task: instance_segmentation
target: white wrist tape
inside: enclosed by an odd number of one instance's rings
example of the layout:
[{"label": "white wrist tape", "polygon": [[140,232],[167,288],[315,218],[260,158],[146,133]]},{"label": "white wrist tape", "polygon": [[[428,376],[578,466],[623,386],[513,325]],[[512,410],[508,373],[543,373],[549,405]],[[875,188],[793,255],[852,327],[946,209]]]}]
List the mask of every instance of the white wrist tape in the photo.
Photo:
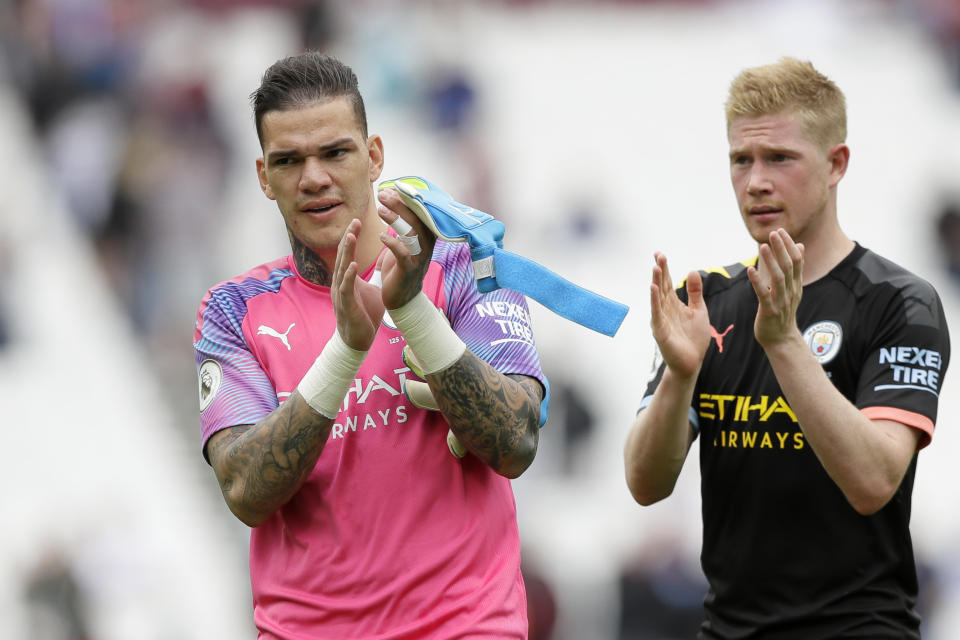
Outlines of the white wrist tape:
[{"label": "white wrist tape", "polygon": [[411,256],[419,255],[422,251],[417,234],[410,236],[406,235],[414,228],[402,218],[399,218],[389,225],[397,232],[399,238],[407,247]]},{"label": "white wrist tape", "polygon": [[355,379],[357,373],[368,351],[358,351],[348,346],[341,338],[338,331],[334,330],[333,334],[314,363],[300,381],[297,389],[307,402],[314,410],[328,418],[335,419],[348,389]]},{"label": "white wrist tape", "polygon": [[466,345],[452,329],[444,316],[433,304],[422,291],[410,301],[400,308],[387,310],[398,329],[403,335],[425,374],[431,374],[446,369],[457,361],[466,350]]}]

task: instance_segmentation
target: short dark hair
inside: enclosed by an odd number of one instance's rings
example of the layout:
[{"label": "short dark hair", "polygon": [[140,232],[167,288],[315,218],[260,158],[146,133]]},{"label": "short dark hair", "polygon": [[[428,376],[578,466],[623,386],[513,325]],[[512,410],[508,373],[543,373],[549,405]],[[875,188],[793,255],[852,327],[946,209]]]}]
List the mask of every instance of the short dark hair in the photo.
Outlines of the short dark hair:
[{"label": "short dark hair", "polygon": [[253,108],[257,135],[263,145],[262,120],[267,111],[284,110],[304,106],[314,102],[345,96],[351,101],[356,117],[365,138],[367,134],[367,121],[363,99],[359,91],[357,77],[351,68],[334,57],[313,50],[278,60],[265,71],[259,88],[250,95]]}]

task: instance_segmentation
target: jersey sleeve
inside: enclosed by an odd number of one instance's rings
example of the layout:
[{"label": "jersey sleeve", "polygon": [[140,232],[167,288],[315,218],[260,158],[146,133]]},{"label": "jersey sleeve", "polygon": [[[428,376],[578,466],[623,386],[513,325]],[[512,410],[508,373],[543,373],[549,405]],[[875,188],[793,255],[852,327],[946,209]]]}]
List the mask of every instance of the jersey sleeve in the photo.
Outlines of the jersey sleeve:
[{"label": "jersey sleeve", "polygon": [[540,381],[544,388],[544,395],[541,404],[541,425],[545,422],[549,401],[549,383],[542,369],[534,338],[527,301],[521,293],[502,288],[486,294],[479,293],[474,279],[468,246],[464,243],[449,243],[438,241],[439,251],[435,251],[434,258],[439,260],[443,269],[443,283],[446,306],[445,311],[453,329],[473,353],[503,374],[516,374],[530,376]]},{"label": "jersey sleeve", "polygon": [[200,419],[203,452],[206,457],[206,443],[214,433],[232,426],[257,423],[278,406],[276,392],[270,380],[244,338],[242,324],[246,309],[242,296],[234,294],[229,285],[210,291],[201,303],[198,313],[194,339],[195,358],[199,380]]},{"label": "jersey sleeve", "polygon": [[939,395],[950,356],[950,345],[947,325],[939,297],[930,285],[918,279],[900,289],[894,298],[877,302],[883,309],[875,307],[876,313],[869,313],[865,316],[880,318],[866,355],[857,389],[856,405],[868,418],[893,420],[921,430],[920,448],[930,443],[936,421]]}]

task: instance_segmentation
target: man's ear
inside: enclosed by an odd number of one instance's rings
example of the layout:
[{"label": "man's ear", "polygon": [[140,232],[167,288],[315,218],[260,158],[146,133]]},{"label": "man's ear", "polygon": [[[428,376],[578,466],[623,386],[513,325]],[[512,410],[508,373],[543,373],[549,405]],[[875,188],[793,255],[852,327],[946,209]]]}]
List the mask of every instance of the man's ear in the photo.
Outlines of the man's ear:
[{"label": "man's ear", "polygon": [[371,183],[375,182],[380,176],[382,172],[384,161],[384,152],[382,140],[380,136],[375,134],[368,137],[367,141],[368,153],[370,161],[369,175],[369,179]]},{"label": "man's ear", "polygon": [[850,151],[848,145],[841,143],[832,147],[828,152],[827,158],[830,163],[830,187],[836,186],[845,174],[849,163]]},{"label": "man's ear", "polygon": [[268,182],[266,176],[264,158],[261,157],[256,159],[256,165],[259,183],[262,190],[267,197],[272,200],[276,200],[271,187]]}]

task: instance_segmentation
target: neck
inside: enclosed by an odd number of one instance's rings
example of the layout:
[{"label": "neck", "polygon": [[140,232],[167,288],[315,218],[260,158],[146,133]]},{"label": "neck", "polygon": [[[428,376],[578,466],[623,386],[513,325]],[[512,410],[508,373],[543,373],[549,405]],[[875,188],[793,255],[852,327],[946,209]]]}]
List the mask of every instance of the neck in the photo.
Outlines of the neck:
[{"label": "neck", "polygon": [[[330,254],[320,255],[303,243],[288,230],[288,235],[291,243],[292,253],[297,269],[301,277],[312,283],[323,286],[331,286],[333,272],[336,260],[337,246]],[[364,273],[376,260],[383,248],[379,235],[381,226],[378,219],[362,229],[357,240],[357,246],[355,259],[359,273]]]},{"label": "neck", "polygon": [[837,240],[826,246],[815,245],[813,252],[809,247],[805,247],[803,284],[807,285],[821,278],[827,274],[843,260],[847,257],[854,248],[855,243],[845,235],[841,235]]},{"label": "neck", "polygon": [[835,186],[828,193],[826,207],[821,216],[806,228],[802,236],[793,240],[804,243],[803,285],[807,285],[825,276],[845,258],[854,248],[854,243],[844,232],[840,226],[837,215],[836,192]]},{"label": "neck", "polygon": [[292,238],[292,253],[298,271],[301,277],[312,283],[323,286],[331,286],[332,282],[332,270],[318,255],[297,239]]}]

